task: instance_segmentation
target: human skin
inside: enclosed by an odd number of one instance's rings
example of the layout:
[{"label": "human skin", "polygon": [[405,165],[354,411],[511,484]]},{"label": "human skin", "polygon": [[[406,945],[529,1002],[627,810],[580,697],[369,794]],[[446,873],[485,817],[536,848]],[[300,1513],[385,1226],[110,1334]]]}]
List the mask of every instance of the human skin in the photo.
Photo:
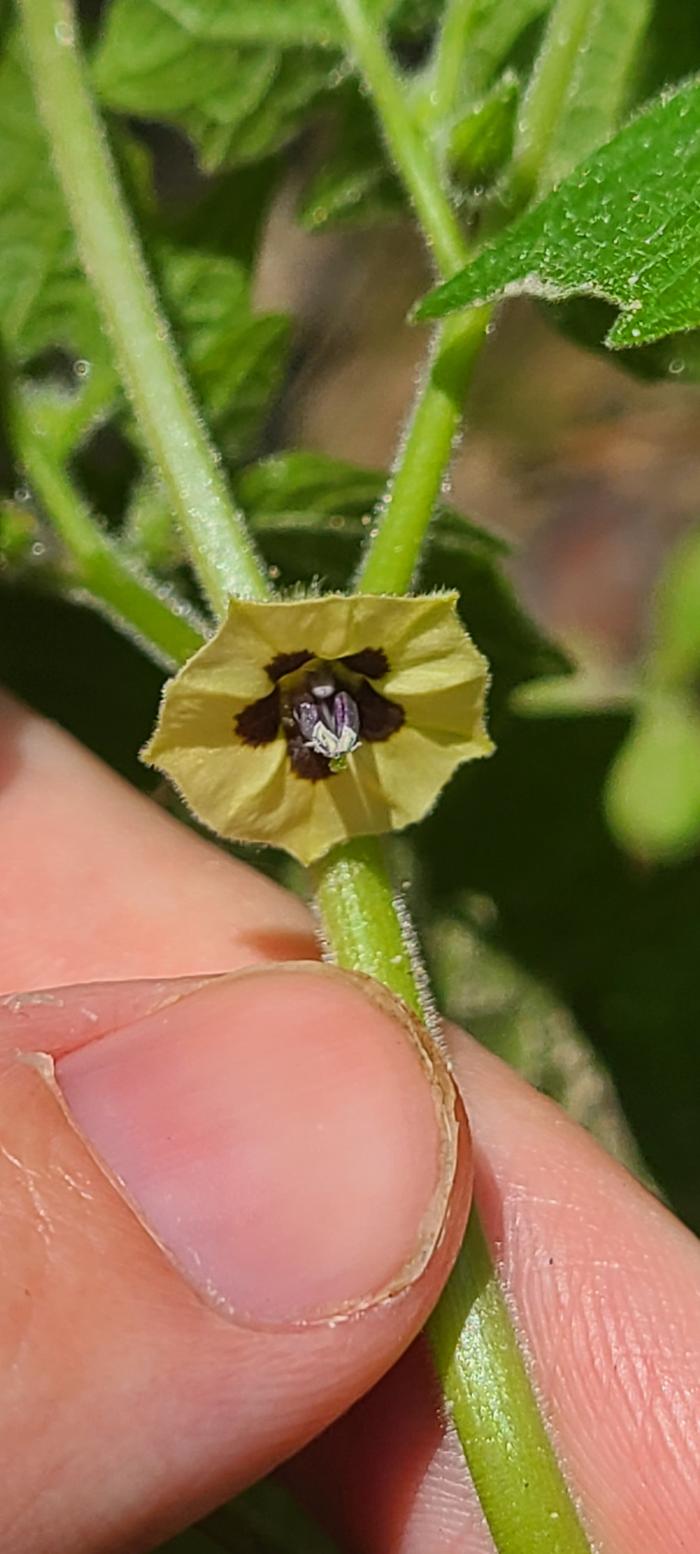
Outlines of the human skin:
[{"label": "human skin", "polygon": [[0,1401],[0,1454],[11,1465],[0,1505],[2,1554],[57,1554],[144,1550],[279,1463],[348,1549],[365,1554],[485,1554],[493,1548],[455,1441],[441,1416],[420,1331],[452,1264],[474,1188],[552,1435],[593,1544],[604,1554],[694,1554],[700,1523],[700,1255],[691,1235],[574,1123],[461,1032],[450,1033],[455,1073],[471,1123],[473,1158],[463,1120],[456,1156],[444,1142],[455,1115],[438,1058],[417,1052],[399,1012],[352,979],[319,966],[310,919],[302,903],[201,840],[128,788],[60,731],[3,698],[0,781],[0,989],[44,992],[40,998],[7,997],[0,1008],[0,1354],[5,1379]]}]

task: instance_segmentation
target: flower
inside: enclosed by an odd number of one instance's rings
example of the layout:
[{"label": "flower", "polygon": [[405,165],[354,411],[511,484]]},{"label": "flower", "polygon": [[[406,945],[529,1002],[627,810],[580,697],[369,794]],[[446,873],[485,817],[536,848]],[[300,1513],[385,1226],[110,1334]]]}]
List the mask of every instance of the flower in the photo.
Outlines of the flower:
[{"label": "flower", "polygon": [[272,602],[231,601],[226,620],[165,688],[157,727],[141,758],[169,776],[195,815],[223,838],[282,846],[307,865],[346,838],[399,829],[423,817],[460,762],[490,753],[492,746],[484,727],[484,702],[488,679],[487,665],[458,620],[455,592],[417,597],[350,596],[330,595]]}]

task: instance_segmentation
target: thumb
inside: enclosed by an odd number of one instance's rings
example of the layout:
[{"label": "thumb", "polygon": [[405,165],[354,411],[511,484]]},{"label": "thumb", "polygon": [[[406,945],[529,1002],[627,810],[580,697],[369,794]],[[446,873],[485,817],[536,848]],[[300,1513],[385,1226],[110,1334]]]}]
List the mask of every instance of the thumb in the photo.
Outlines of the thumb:
[{"label": "thumb", "polygon": [[145,1549],[244,1486],[326,1426],[390,1366],[422,1325],[451,1267],[468,1207],[470,1168],[466,1131],[457,1127],[454,1093],[442,1060],[410,1017],[373,985],[320,966],[288,965],[198,981],[98,984],[10,998],[0,1003],[0,1230],[4,1275],[0,1300],[0,1361],[9,1380],[0,1404],[0,1455],[14,1464],[0,1511],[0,1544],[5,1554]]}]

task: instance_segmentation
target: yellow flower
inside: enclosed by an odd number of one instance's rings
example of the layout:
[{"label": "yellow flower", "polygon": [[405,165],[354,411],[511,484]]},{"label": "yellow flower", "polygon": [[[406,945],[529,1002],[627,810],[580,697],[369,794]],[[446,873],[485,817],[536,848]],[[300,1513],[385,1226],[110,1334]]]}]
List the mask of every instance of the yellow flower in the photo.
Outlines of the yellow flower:
[{"label": "yellow flower", "polygon": [[223,838],[280,845],[306,865],[348,837],[397,830],[423,817],[460,762],[491,753],[492,746],[484,727],[484,702],[488,679],[487,664],[459,623],[454,592],[420,597],[325,596],[274,602],[231,601],[224,624],[165,687],[158,724],[142,758],[169,776],[195,815]]}]

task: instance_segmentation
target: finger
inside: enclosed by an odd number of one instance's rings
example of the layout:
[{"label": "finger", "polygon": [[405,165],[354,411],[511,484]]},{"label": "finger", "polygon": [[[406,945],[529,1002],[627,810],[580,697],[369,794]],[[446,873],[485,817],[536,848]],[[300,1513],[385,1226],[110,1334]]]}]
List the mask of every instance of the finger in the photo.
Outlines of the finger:
[{"label": "finger", "polygon": [[[683,1475],[696,1474],[697,1436],[690,1424],[680,1445],[665,1413],[682,1424],[697,1390],[698,1331],[692,1315],[697,1284],[695,1243],[625,1176],[624,1211],[609,1226],[605,1171],[594,1214],[587,1197],[590,1151],[610,1169],[610,1162],[565,1118],[460,1033],[457,1059],[478,1131],[477,1183],[493,1234],[502,1218],[502,1241],[495,1245],[546,1408],[551,1414],[564,1467],[592,1525],[599,1526],[601,1548],[628,1554],[624,1522],[637,1516],[647,1554],[679,1554],[694,1546],[697,1505]],[[385,1450],[361,1453],[365,1406],[343,1447],[347,1471],[340,1476],[333,1456],[321,1461],[316,1485],[343,1508],[346,1528],[356,1528],[358,1549],[384,1554],[421,1546],[421,1528],[431,1530],[422,1543],[440,1553],[490,1550],[459,1454],[440,1423],[435,1394],[425,1384],[400,1392],[392,1408],[391,1388],[404,1383],[393,1374],[370,1404],[391,1446],[391,1472],[385,1471]],[[138,847],[131,853],[132,834],[145,843],[147,826],[130,828],[130,818],[143,803],[58,732],[22,715],[24,758],[0,808],[0,840],[12,848],[14,821],[22,813],[25,835],[38,820],[25,800],[27,782],[38,795],[34,767],[40,753],[45,782],[52,771],[80,786],[90,765],[90,802],[104,819],[116,816],[111,791],[119,787],[121,827],[104,875],[87,877],[72,855],[81,849],[81,816],[71,813],[70,788],[58,810],[65,825],[72,825],[73,853],[63,860],[70,880],[81,879],[88,917],[95,895],[115,935],[106,955],[114,974],[126,974],[133,958],[140,972],[157,975],[171,950],[160,929],[167,923],[177,941],[177,928],[159,883],[174,868],[181,901],[210,865],[214,850],[152,813],[160,841],[144,854],[149,867],[142,870]],[[24,938],[37,933],[39,948],[29,952],[36,983],[49,981],[47,966],[77,956],[60,909],[49,910],[47,932],[35,928],[36,906],[25,890],[18,910]],[[233,956],[239,952],[237,894],[221,879],[201,903],[206,929],[197,942],[200,956],[223,954],[229,933]],[[129,932],[129,879],[137,873],[153,896],[153,929],[133,945]],[[256,882],[266,935],[283,931],[287,898],[264,880]],[[500,1114],[514,1094],[526,1096],[531,1127],[515,1134]],[[87,977],[105,957],[105,949],[88,934],[78,956]],[[604,1229],[621,1243],[603,1259],[579,1238],[589,1222],[591,1242],[605,1246]],[[586,1397],[593,1366],[599,1411],[592,1427]],[[628,1380],[641,1365],[649,1389],[641,1401]],[[246,885],[238,865],[216,856],[226,877]],[[563,1238],[559,1252],[546,1249],[552,1215]],[[199,969],[186,944],[176,969]],[[660,1432],[669,1435],[656,1464],[649,1465]],[[538,1304],[532,1284],[535,1269],[543,1282]],[[242,945],[251,960],[257,951],[251,937]],[[50,895],[52,874],[41,874]],[[545,1183],[533,1171],[539,1158]]]},{"label": "finger", "polygon": [[313,958],[318,954],[308,914],[302,904],[261,875],[206,843],[111,773],[57,727],[37,717],[5,695],[0,695],[0,733],[3,753],[0,774],[0,913],[4,928],[0,941],[0,989],[29,988],[94,979],[163,976],[226,970],[265,960]]},{"label": "finger", "polygon": [[146,1549],[248,1483],[325,1426],[396,1359],[424,1322],[456,1251],[470,1193],[466,1134],[458,1145],[454,1093],[443,1065],[411,1020],[360,980],[309,965],[261,969],[230,977],[114,988],[97,984],[6,999],[0,1007],[4,1056],[0,1081],[0,1185],[3,1282],[0,1291],[0,1356],[5,1382],[0,1408],[0,1456],[14,1466],[4,1485],[0,1522],[2,1554]]},{"label": "finger", "polygon": [[[700,1512],[700,1253],[697,1242],[665,1209],[560,1110],[461,1032],[454,1032],[453,1048],[457,1073],[470,1110],[475,1152],[475,1194],[558,1453],[593,1545],[606,1554],[686,1554],[696,1546]],[[416,1345],[396,1369],[295,1464],[294,1481],[337,1531],[339,1506],[343,1533],[357,1554],[415,1554],[427,1548],[438,1554],[494,1554],[455,1438],[437,1411],[427,1353]],[[392,1440],[392,1476],[381,1473],[379,1437]]]}]

